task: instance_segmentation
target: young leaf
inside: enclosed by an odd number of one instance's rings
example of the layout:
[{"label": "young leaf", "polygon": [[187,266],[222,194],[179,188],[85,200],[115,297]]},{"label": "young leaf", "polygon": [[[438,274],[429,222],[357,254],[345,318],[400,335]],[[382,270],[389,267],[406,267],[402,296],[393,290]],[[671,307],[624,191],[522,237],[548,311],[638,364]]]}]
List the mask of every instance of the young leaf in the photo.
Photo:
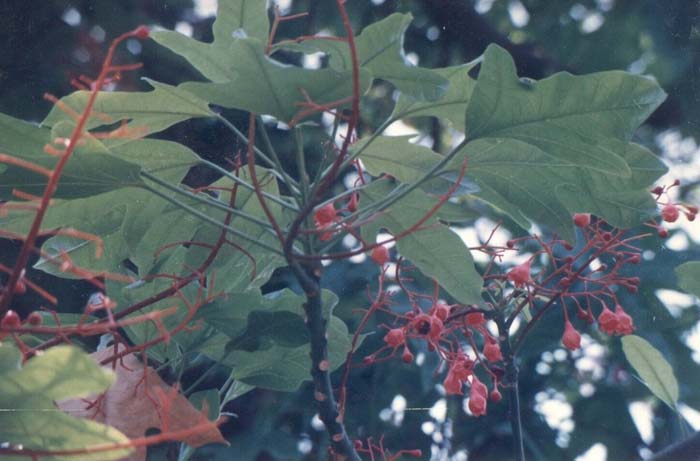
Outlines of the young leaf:
[{"label": "young leaf", "polygon": [[679,265],[675,270],[678,282],[678,286],[685,291],[694,295],[700,298],[700,261],[692,261]]},{"label": "young leaf", "polygon": [[[114,375],[94,362],[87,354],[72,346],[57,346],[29,360],[22,369],[17,368],[0,370],[0,427],[0,440],[15,446],[21,445],[27,450],[61,451],[66,450],[88,450],[99,445],[128,443],[127,437],[116,429],[96,422],[74,417],[57,410],[52,401],[69,398],[80,398],[105,391],[114,381]],[[42,456],[42,458],[58,461],[102,461],[122,459],[132,451],[128,447],[115,450],[65,455]],[[14,461],[23,460],[27,457],[5,455],[3,459]],[[0,351],[14,348],[8,344],[0,345]]]},{"label": "young leaf", "polygon": [[679,387],[672,368],[659,351],[644,339],[635,335],[629,335],[622,338],[622,343],[623,351],[627,359],[645,384],[653,394],[672,408],[676,410],[679,396]]}]

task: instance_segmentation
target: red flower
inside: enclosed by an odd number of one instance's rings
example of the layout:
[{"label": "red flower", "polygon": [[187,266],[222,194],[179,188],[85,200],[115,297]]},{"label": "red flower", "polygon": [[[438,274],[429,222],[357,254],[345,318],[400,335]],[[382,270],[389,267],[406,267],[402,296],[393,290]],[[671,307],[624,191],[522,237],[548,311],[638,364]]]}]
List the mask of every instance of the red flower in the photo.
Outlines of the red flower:
[{"label": "red flower", "polygon": [[496,362],[502,360],[502,356],[500,348],[497,342],[490,340],[492,339],[487,339],[484,345],[483,352],[484,355],[489,362]]},{"label": "red flower", "polygon": [[385,335],[384,340],[387,344],[393,348],[396,348],[400,346],[405,343],[405,331],[401,328],[396,328],[389,330],[387,334]]},{"label": "red flower", "polygon": [[390,259],[389,250],[383,245],[375,247],[372,251],[370,256],[373,261],[380,266],[382,266]]},{"label": "red flower", "polygon": [[466,323],[471,326],[477,326],[483,324],[485,321],[484,314],[480,312],[473,312],[466,315]]},{"label": "red flower", "polygon": [[677,207],[673,204],[668,204],[663,207],[661,212],[662,218],[665,221],[671,223],[675,222],[679,217],[680,213]]},{"label": "red flower", "polygon": [[516,287],[520,287],[530,281],[531,261],[530,259],[524,263],[514,267],[508,272],[507,277],[509,281],[513,282]]},{"label": "red flower", "polygon": [[609,335],[615,334],[618,322],[618,318],[605,304],[602,311],[598,317],[598,322],[600,330],[604,332]]},{"label": "red flower", "polygon": [[468,407],[472,414],[477,417],[482,416],[486,414],[487,404],[486,400],[488,393],[486,386],[478,380],[477,376],[474,376],[471,383]]},{"label": "red flower", "polygon": [[444,322],[447,318],[450,312],[451,308],[447,305],[438,301],[430,310],[429,314],[437,317]]},{"label": "red flower", "polygon": [[582,228],[586,227],[590,224],[591,220],[591,216],[590,213],[576,213],[573,218],[575,226]]},{"label": "red flower", "polygon": [[621,305],[617,304],[615,307],[615,315],[617,319],[617,325],[616,323],[615,333],[619,335],[627,335],[633,333],[634,329],[633,320],[624,310]]},{"label": "red flower", "polygon": [[564,332],[562,338],[562,344],[568,349],[572,351],[580,348],[581,344],[581,336],[577,330],[573,326],[570,321],[567,320],[565,323],[565,327]]},{"label": "red flower", "polygon": [[462,390],[463,386],[463,381],[460,380],[452,370],[450,370],[447,375],[443,383],[445,390],[447,395],[464,395]]}]

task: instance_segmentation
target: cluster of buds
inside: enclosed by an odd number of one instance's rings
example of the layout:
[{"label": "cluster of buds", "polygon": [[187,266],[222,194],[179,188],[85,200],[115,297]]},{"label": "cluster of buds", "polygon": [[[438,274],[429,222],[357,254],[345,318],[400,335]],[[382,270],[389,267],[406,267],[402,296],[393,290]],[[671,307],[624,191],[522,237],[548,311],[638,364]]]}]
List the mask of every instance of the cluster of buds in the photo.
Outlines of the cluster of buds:
[{"label": "cluster of buds", "polygon": [[[675,180],[671,185],[665,186],[657,186],[651,191],[654,196],[657,203],[661,208],[660,213],[662,221],[668,223],[676,223],[682,214],[687,220],[691,222],[694,221],[698,213],[698,206],[673,201],[669,193],[670,190],[680,185],[680,180]],[[668,236],[668,230],[655,222],[653,220],[646,224],[656,229],[660,237],[665,238]]]}]

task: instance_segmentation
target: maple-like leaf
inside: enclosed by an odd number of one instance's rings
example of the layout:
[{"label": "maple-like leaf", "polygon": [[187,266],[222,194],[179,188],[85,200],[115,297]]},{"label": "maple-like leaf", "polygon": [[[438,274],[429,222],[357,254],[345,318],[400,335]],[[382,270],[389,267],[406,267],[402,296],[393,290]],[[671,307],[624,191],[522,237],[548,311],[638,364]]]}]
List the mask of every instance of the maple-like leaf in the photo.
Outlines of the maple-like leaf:
[{"label": "maple-like leaf", "polygon": [[[195,447],[210,443],[218,443],[227,444],[215,423],[202,425],[207,409],[198,410],[175,388],[165,383],[151,367],[146,366],[133,354],[129,354],[116,361],[112,369],[117,377],[116,381],[104,394],[86,399],[72,399],[58,402],[58,407],[74,416],[86,418],[103,423],[118,429],[130,439],[136,439],[144,437],[146,430],[153,428],[160,429],[162,433],[173,433],[185,431],[195,426],[203,427],[203,430],[198,430],[180,437],[172,437]],[[133,453],[121,461],[146,461],[146,446],[138,446]],[[107,348],[90,355],[98,363],[114,354],[114,348]]]}]

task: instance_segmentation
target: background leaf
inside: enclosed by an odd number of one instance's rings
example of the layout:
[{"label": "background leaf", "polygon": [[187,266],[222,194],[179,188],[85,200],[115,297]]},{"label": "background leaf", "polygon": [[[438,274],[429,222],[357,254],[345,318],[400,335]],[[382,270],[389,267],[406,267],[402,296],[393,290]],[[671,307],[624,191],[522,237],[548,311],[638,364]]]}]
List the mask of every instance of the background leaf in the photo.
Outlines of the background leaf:
[{"label": "background leaf", "polygon": [[660,352],[644,339],[635,335],[629,335],[622,338],[622,344],[623,350],[627,359],[653,394],[672,408],[676,409],[678,401],[679,393],[678,383],[675,377],[673,370],[669,364],[663,357]]}]

